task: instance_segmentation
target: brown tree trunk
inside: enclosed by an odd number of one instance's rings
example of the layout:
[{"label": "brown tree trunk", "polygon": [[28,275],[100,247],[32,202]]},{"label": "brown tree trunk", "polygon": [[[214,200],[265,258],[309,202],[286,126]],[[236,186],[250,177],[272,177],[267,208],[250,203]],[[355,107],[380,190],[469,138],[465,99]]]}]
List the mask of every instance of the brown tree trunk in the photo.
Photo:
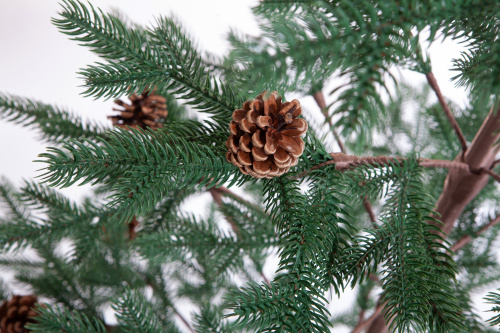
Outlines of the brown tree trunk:
[{"label": "brown tree trunk", "polygon": [[498,146],[494,146],[500,137],[500,109],[494,110],[493,107],[475,137],[471,145],[467,150],[464,155],[460,154],[455,160],[461,161],[469,165],[470,171],[458,170],[450,170],[444,184],[443,190],[438,200],[436,210],[441,216],[439,219],[443,222],[442,230],[446,237],[453,228],[454,224],[468,203],[477,196],[487,183],[489,179],[489,175],[485,173],[480,173],[480,169],[490,169],[498,151]]},{"label": "brown tree trunk", "polygon": [[388,333],[388,329],[385,322],[383,315],[384,314],[380,314],[373,322],[370,326],[367,331],[367,333]]}]

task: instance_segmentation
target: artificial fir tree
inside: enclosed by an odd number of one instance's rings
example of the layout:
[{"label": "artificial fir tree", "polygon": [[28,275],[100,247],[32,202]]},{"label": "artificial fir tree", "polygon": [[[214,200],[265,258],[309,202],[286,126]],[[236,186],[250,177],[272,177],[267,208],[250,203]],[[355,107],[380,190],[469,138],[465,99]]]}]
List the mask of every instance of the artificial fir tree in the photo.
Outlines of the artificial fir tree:
[{"label": "artificial fir tree", "polygon": [[[230,36],[232,51],[222,59],[200,53],[175,19],[159,16],[153,26],[144,28],[74,0],[66,0],[53,23],[62,31],[100,56],[102,61],[81,70],[89,97],[116,98],[131,96],[132,105],[121,102],[120,116],[113,116],[114,130],[80,121],[63,109],[11,94],[0,94],[0,113],[4,119],[39,128],[51,148],[39,156],[44,169],[38,182],[28,181],[18,190],[3,179],[0,189],[4,210],[0,226],[1,266],[16,270],[16,281],[25,284],[45,302],[27,327],[35,332],[329,332],[342,322],[356,332],[483,332],[491,329],[479,317],[470,299],[472,290],[498,282],[500,271],[495,255],[499,230],[497,172],[500,131],[499,5],[496,1],[262,1],[253,11],[261,18],[261,37]],[[456,83],[469,88],[469,106],[460,109],[444,99],[420,41],[436,41],[439,37],[460,38],[468,47],[453,65]],[[354,307],[343,316],[331,316],[327,308],[330,297],[352,287],[358,295]],[[210,213],[202,218],[183,212],[183,201],[205,191],[213,197]],[[393,67],[421,72],[429,83],[422,91],[411,90],[391,74]],[[301,116],[299,101],[284,99],[290,91],[313,96],[324,116],[323,123],[315,121],[306,109]],[[55,188],[92,182],[95,191],[79,205],[72,203]],[[265,277],[262,267],[273,250],[279,253],[279,266],[274,277]],[[190,299],[194,314],[192,320],[183,317],[176,304],[179,299]],[[344,79],[330,94],[333,104],[327,104],[322,91],[331,78]],[[119,324],[107,325],[103,319],[104,308],[113,307]],[[404,117],[409,100],[419,105],[410,122]],[[491,292],[486,299],[498,311],[499,295]],[[188,108],[207,115],[202,120],[187,113]],[[329,141],[330,132],[342,151],[334,151]],[[230,188],[240,186],[248,196],[237,196]],[[428,103],[431,92],[440,103]],[[489,323],[499,324],[497,315]]]}]

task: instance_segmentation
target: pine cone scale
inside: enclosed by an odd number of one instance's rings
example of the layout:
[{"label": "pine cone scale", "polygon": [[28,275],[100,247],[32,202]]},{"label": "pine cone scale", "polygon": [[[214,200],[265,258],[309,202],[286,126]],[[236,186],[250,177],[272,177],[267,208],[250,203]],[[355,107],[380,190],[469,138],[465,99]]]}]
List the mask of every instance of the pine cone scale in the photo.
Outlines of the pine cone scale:
[{"label": "pine cone scale", "polygon": [[252,142],[255,147],[259,148],[263,148],[265,144],[265,136],[261,130],[257,130],[252,136]]},{"label": "pine cone scale", "polygon": [[268,159],[268,155],[265,152],[263,148],[255,147],[253,147],[252,150],[252,154],[253,158],[257,161],[263,161]]}]

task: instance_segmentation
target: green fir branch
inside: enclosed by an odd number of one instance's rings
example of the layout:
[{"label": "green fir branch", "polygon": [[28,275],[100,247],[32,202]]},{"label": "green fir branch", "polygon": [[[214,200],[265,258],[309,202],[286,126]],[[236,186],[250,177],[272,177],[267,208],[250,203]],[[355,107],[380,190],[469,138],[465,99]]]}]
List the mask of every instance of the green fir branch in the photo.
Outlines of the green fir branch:
[{"label": "green fir branch", "polygon": [[75,311],[70,311],[64,308],[45,306],[44,307],[38,306],[36,309],[37,314],[35,323],[30,323],[26,326],[31,332],[48,333],[72,332],[77,333],[103,333],[108,332],[100,319],[89,317],[82,313]]},{"label": "green fir branch", "polygon": [[161,326],[159,321],[153,309],[151,304],[147,301],[145,297],[138,292],[127,288],[123,296],[118,299],[116,303],[112,305],[113,309],[116,311],[116,315],[121,328],[124,332],[135,333],[137,332],[142,333],[150,333],[165,332]]},{"label": "green fir branch", "polygon": [[68,0],[64,4],[60,19],[55,19],[54,23],[63,31],[90,48],[109,61],[90,66],[80,72],[86,80],[87,89],[84,94],[99,97],[117,97],[135,91],[154,88],[160,91],[169,90],[175,95],[186,100],[188,104],[200,110],[214,114],[217,123],[223,128],[227,128],[229,118],[232,112],[242,105],[242,101],[236,98],[230,87],[219,81],[203,68],[203,63],[189,39],[173,19],[161,18],[156,21],[157,26],[148,30],[146,37],[139,31],[126,27],[113,17],[105,14],[90,5],[90,9],[78,1]]},{"label": "green fir branch", "polygon": [[[332,167],[313,171],[311,177],[313,183],[309,195],[312,200],[305,200],[305,195],[300,193],[297,182],[283,177],[266,182],[264,192],[266,196],[266,210],[270,212],[272,221],[280,233],[280,260],[278,272],[281,273],[270,286],[249,285],[232,296],[238,300],[231,316],[238,316],[237,320],[238,326],[249,325],[260,330],[283,330],[291,331],[324,332],[330,324],[323,294],[332,284],[337,292],[341,289],[334,281],[342,279],[331,270],[335,256],[350,238],[349,224],[340,216],[347,213],[342,209],[343,198],[331,189],[332,184],[339,184],[338,175]],[[281,300],[276,302],[275,294]]]},{"label": "green fir branch", "polygon": [[14,95],[0,94],[0,119],[4,119],[8,121],[28,127],[38,129],[41,133],[41,139],[51,143],[59,144],[60,140],[79,139],[85,138],[88,139],[94,139],[102,135],[104,131],[104,127],[92,122],[83,123],[81,119],[74,114],[61,108],[26,98]]},{"label": "green fir branch", "polygon": [[235,267],[237,268],[243,265],[241,256],[248,251],[252,252],[258,250],[262,250],[278,244],[277,240],[272,238],[268,239],[264,236],[248,238],[229,235],[224,234],[215,223],[200,221],[194,217],[183,217],[177,219],[177,223],[171,229],[154,233],[150,233],[139,236],[135,243],[142,254],[150,260],[164,262],[165,256],[173,261],[188,258],[190,253],[202,254],[209,257],[211,261],[210,270],[214,270],[219,274],[226,273],[228,269]]},{"label": "green fir branch", "polygon": [[[484,298],[487,304],[492,304],[494,305],[489,312],[493,312],[496,313],[500,312],[500,293],[496,292],[489,292]],[[489,326],[499,325],[500,323],[500,314],[498,314],[486,321],[491,325]]]},{"label": "green fir branch", "polygon": [[201,308],[199,313],[195,313],[194,320],[195,324],[194,325],[196,332],[201,333],[224,333],[237,332],[237,330],[231,325],[222,321],[223,316],[222,313],[217,307],[209,304],[204,304]]},{"label": "green fir branch", "polygon": [[450,279],[454,279],[456,272],[453,260],[445,253],[446,247],[440,243],[444,240],[436,233],[440,229],[427,223],[432,212],[430,204],[425,201],[426,197],[422,191],[423,186],[420,174],[420,168],[415,160],[409,160],[403,163],[404,172],[398,182],[391,188],[384,212],[381,216],[384,226],[393,234],[384,265],[382,282],[384,291],[384,299],[388,302],[384,309],[386,318],[392,328],[401,331],[406,331],[413,324],[416,330],[424,329],[429,324],[431,329],[441,332],[445,332],[454,327],[463,327],[463,319],[460,310],[448,284]]},{"label": "green fir branch", "polygon": [[216,147],[218,151],[214,152],[213,146],[189,142],[181,138],[160,132],[130,131],[121,130],[108,133],[108,138],[98,140],[99,144],[88,141],[83,142],[71,141],[63,145],[65,151],[55,148],[49,148],[50,152],[41,154],[42,162],[48,164],[41,178],[51,186],[67,187],[79,181],[83,184],[87,183],[108,182],[112,179],[116,180],[113,185],[114,193],[110,205],[119,206],[117,214],[123,214],[123,219],[128,219],[135,215],[145,214],[173,188],[187,188],[197,186],[210,186],[227,182],[231,185],[240,183],[247,178],[226,162],[221,148]]},{"label": "green fir branch", "polygon": [[31,213],[27,207],[23,203],[19,196],[19,193],[15,192],[12,184],[5,178],[1,176],[0,181],[0,204],[1,202],[4,209],[3,214],[6,220],[20,221],[29,221]]},{"label": "green fir branch", "polygon": [[[51,242],[56,243],[64,237],[73,236],[77,239],[81,236],[86,238],[90,235],[95,235],[105,223],[101,222],[96,224],[92,224],[92,220],[102,215],[103,211],[91,206],[78,207],[67,198],[53,189],[31,181],[24,184],[20,191],[10,195],[17,197],[18,202],[27,210],[31,211],[31,217],[27,218],[19,216],[17,218],[13,217],[5,220],[1,219],[0,230],[0,246],[6,249],[12,249],[23,248],[29,245],[37,247],[43,244],[47,244]],[[6,187],[0,187],[0,191]]]}]

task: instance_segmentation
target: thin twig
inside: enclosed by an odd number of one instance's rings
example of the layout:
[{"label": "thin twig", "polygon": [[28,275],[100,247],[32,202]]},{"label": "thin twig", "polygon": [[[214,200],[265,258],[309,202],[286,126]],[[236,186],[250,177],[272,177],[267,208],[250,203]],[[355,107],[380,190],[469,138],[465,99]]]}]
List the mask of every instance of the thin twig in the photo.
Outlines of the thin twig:
[{"label": "thin twig", "polygon": [[[325,117],[325,120],[328,121],[331,130],[339,146],[342,153],[346,153],[345,147],[342,141],[333,126],[332,120],[328,113],[328,108],[322,91],[317,91],[313,96],[318,106],[320,107],[321,111]],[[378,228],[376,224],[376,219],[372,209],[371,204],[365,196],[363,199],[363,205],[370,218],[370,219],[374,226],[374,228]]]},{"label": "thin twig", "polygon": [[[195,333],[194,329],[193,329],[189,323],[179,311],[177,310],[172,301],[167,299],[167,301],[173,310],[176,316],[178,316],[181,321],[183,322],[190,332]],[[153,290],[165,292],[166,291],[155,282],[151,281],[146,281],[148,286],[150,286]]]},{"label": "thin twig", "polygon": [[498,182],[500,182],[500,175],[497,174],[491,170],[483,168],[484,169],[480,169],[480,172],[482,172],[486,173],[490,176],[495,180]]},{"label": "thin twig", "polygon": [[[222,210],[223,206],[223,202],[221,197],[221,193],[216,190],[216,189],[212,187],[213,188],[208,189],[209,193],[211,194],[213,199],[219,208],[220,209]],[[232,217],[225,215],[226,219],[230,224],[235,234],[239,236],[240,232],[238,227],[236,223]]]},{"label": "thin twig", "polygon": [[372,273],[368,275],[369,279],[370,279],[376,283],[377,285],[382,286],[382,284],[379,278],[376,274]]},{"label": "thin twig", "polygon": [[[248,204],[256,207],[260,209],[260,207],[254,205],[248,202],[242,198],[238,196],[228,189],[224,187],[219,187],[217,188],[213,187],[208,189],[217,205],[222,209],[223,202],[221,197],[222,193],[232,196],[239,199],[239,200]],[[233,230],[239,238],[240,232],[237,224],[232,217],[225,214],[226,219],[230,224]],[[259,272],[265,283],[269,285],[270,284],[268,279],[263,272]]]},{"label": "thin twig", "polygon": [[[463,235],[451,248],[451,252],[455,252],[459,250],[469,243],[473,239],[472,236],[468,235]],[[483,233],[488,229],[497,224],[500,223],[500,215],[498,215],[498,216],[482,227],[475,233],[475,238]]]},{"label": "thin twig", "polygon": [[456,133],[460,142],[462,149],[463,154],[467,149],[467,143],[465,138],[460,128],[458,123],[454,117],[440,90],[439,86],[432,72],[426,74],[426,77],[430,86],[435,92],[441,106],[452,127]]},{"label": "thin twig", "polygon": [[270,281],[268,279],[264,274],[263,272],[260,272],[261,277],[262,277],[264,282],[268,285],[270,285]]},{"label": "thin twig", "polygon": [[190,332],[195,333],[194,329],[193,329],[189,323],[177,309],[172,305],[172,308],[174,312],[181,320],[189,330]]},{"label": "thin twig", "polygon": [[322,113],[325,117],[325,121],[327,121],[330,126],[330,128],[338,144],[341,151],[341,152],[346,153],[345,148],[343,143],[341,139],[335,129],[331,118],[328,114],[328,108],[325,101],[324,95],[321,90],[312,95],[313,96],[317,104],[320,108]]},{"label": "thin twig", "polygon": [[267,215],[267,212],[266,212],[259,206],[255,204],[248,201],[240,196],[239,196],[227,188],[223,186],[219,186],[221,187],[213,188],[216,192],[217,191],[223,195],[231,197],[242,203],[258,210],[262,213]]},{"label": "thin twig", "polygon": [[375,229],[378,229],[378,227],[376,224],[376,218],[374,213],[370,202],[369,201],[367,196],[366,195],[363,199],[363,205],[370,218],[371,221]]},{"label": "thin twig", "polygon": [[356,326],[352,332],[353,333],[358,333],[362,332],[362,330],[369,326],[381,313],[383,310],[385,303],[383,304],[381,304],[376,307],[374,312],[369,318],[362,322],[357,324]]},{"label": "thin twig", "polygon": [[[407,159],[402,157],[389,157],[385,156],[367,157],[360,157],[352,155],[348,155],[341,153],[330,153],[333,159],[317,165],[295,176],[295,178],[299,178],[303,177],[312,171],[328,165],[335,164],[336,170],[343,171],[356,167],[364,165],[387,165],[391,163],[399,163]],[[456,161],[442,160],[423,159],[419,161],[419,166],[437,168],[458,169],[472,173],[468,164]]]}]

